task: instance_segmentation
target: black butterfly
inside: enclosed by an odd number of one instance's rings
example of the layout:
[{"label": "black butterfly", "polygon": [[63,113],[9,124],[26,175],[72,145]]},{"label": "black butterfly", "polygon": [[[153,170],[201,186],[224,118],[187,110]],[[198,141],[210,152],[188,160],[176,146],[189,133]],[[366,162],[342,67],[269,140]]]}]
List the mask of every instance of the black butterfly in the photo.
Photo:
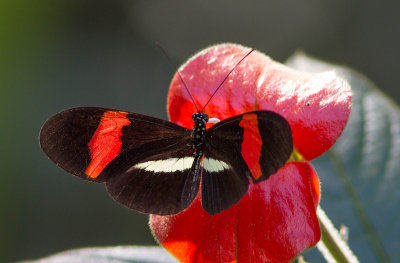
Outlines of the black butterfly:
[{"label": "black butterfly", "polygon": [[84,107],[69,109],[55,115],[47,120],[40,131],[40,145],[49,158],[69,173],[87,180],[105,184],[110,195],[118,202],[132,209],[145,213],[164,215],[176,214],[188,207],[201,189],[201,201],[203,209],[212,215],[220,212],[237,203],[247,191],[250,178],[255,183],[265,180],[285,164],[293,150],[291,130],[289,125],[283,117],[271,111],[259,111],[249,112],[226,119],[207,129],[208,116],[204,112],[204,108],[193,114],[194,125],[192,131],[167,121],[139,114],[110,109],[94,107]]}]

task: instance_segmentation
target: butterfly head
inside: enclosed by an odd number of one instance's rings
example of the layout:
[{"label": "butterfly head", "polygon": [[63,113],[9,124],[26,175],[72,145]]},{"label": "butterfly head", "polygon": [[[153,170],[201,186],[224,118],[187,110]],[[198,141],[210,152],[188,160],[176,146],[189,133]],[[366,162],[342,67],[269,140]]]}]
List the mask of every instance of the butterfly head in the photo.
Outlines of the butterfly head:
[{"label": "butterfly head", "polygon": [[197,112],[192,115],[193,122],[194,121],[196,123],[200,122],[204,124],[206,124],[207,123],[209,118],[207,114],[201,112]]}]

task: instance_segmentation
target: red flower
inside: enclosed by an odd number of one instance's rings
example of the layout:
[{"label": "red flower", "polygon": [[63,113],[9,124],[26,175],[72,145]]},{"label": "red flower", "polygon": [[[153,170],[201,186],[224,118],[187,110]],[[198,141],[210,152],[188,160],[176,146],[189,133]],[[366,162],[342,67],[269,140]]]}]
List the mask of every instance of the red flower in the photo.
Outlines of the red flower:
[{"label": "red flower", "polygon": [[[192,205],[179,214],[167,216],[151,216],[150,223],[154,235],[165,248],[182,262],[289,262],[303,250],[316,244],[320,238],[320,231],[316,214],[320,193],[319,180],[312,166],[308,161],[319,156],[330,148],[339,136],[346,124],[351,109],[351,94],[349,86],[332,72],[317,74],[312,74],[296,71],[273,61],[263,54],[255,51],[236,68],[205,110],[210,118],[215,117],[221,120],[245,112],[256,110],[272,110],[284,116],[292,127],[294,150],[291,160],[269,179],[258,184],[251,184],[248,191],[238,203],[227,210],[213,216],[209,215],[201,208],[200,199],[196,198]],[[216,88],[231,69],[250,49],[229,43],[211,47],[197,54],[179,69],[199,108],[203,106]],[[190,129],[194,125],[190,115],[197,111],[176,74],[170,86],[168,101],[168,110],[171,121]]]}]

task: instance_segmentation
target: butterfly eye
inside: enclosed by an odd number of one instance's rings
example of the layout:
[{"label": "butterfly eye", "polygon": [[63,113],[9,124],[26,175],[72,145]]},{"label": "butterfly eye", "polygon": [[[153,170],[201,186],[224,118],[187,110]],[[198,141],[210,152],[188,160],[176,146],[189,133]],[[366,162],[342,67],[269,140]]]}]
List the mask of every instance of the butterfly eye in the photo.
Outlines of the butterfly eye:
[{"label": "butterfly eye", "polygon": [[195,120],[199,118],[199,113],[195,112],[197,113],[195,113],[192,115],[192,119]]}]

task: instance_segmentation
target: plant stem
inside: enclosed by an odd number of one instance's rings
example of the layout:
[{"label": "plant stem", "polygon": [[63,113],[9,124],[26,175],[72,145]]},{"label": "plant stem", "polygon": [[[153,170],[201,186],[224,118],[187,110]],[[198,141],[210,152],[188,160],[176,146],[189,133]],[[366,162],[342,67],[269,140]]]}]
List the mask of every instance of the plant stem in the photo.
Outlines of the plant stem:
[{"label": "plant stem", "polygon": [[351,250],[345,240],[341,237],[339,233],[335,228],[330,220],[319,205],[317,211],[317,216],[319,221],[322,235],[321,239],[317,245],[317,247],[320,251],[328,263],[334,262],[347,263],[359,263],[358,259]]}]

